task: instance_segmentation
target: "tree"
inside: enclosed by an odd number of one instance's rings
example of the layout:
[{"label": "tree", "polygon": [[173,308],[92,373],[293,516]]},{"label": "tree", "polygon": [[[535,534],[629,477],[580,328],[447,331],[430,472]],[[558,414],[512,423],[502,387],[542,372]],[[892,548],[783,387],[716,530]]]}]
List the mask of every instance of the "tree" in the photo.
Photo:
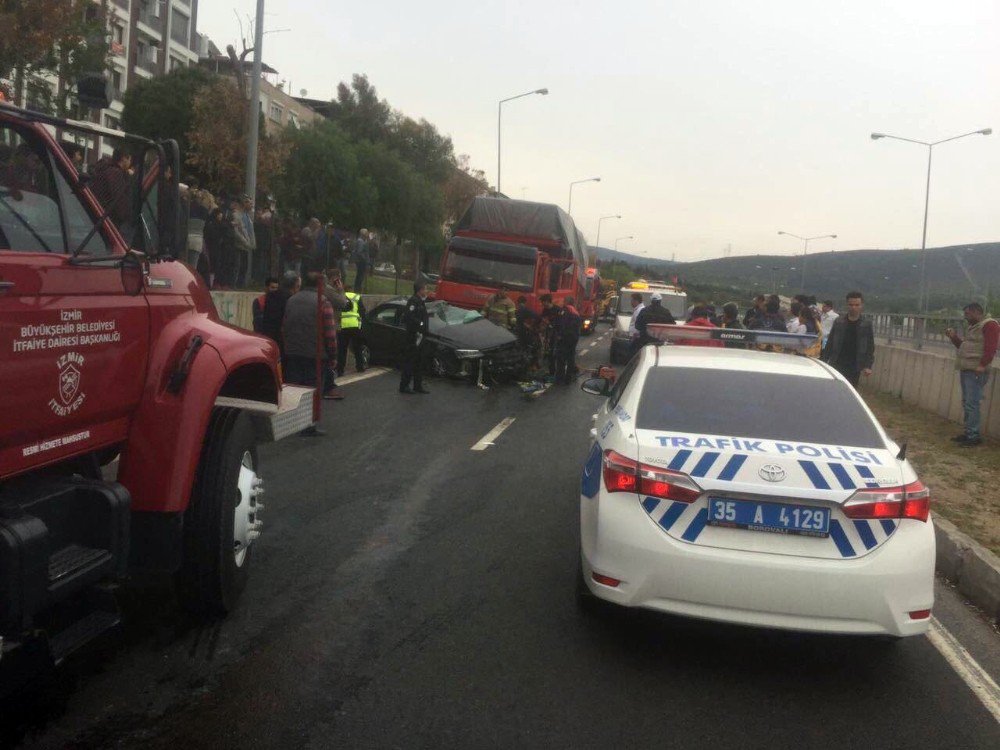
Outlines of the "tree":
[{"label": "tree", "polygon": [[442,188],[444,219],[449,225],[458,220],[475,197],[490,194],[490,187],[483,170],[472,169],[470,165],[470,156],[463,154],[457,158],[456,164]]},{"label": "tree", "polygon": [[392,127],[393,112],[387,101],[379,99],[377,92],[365,75],[355,73],[350,86],[342,82],[338,85],[337,96],[331,107],[331,119],[338,123],[345,132],[355,140],[367,140],[373,142],[385,141],[389,137]]},{"label": "tree", "polygon": [[123,127],[126,131],[157,140],[172,138],[178,141],[183,162],[190,150],[188,135],[193,130],[194,104],[197,93],[216,79],[211,73],[200,67],[181,67],[164,76],[141,80],[129,87],[124,97]]},{"label": "tree", "polygon": [[31,74],[53,74],[60,80],[54,98],[47,88],[35,87],[32,92],[36,106],[54,110],[64,117],[75,105],[75,82],[84,72],[105,72],[108,66],[110,42],[107,29],[108,9],[106,0],[97,5],[89,0],[0,0],[0,77],[15,77],[15,99],[19,101],[26,88],[26,82]]},{"label": "tree", "polygon": [[280,205],[289,207],[305,217],[316,217],[324,221],[331,221],[339,227],[356,229],[370,224],[377,209],[378,193],[372,178],[362,173],[354,145],[337,124],[327,121],[322,121],[310,127],[288,132],[290,154],[283,173],[276,186],[276,196]]},{"label": "tree", "polygon": [[[199,89],[194,95],[191,128],[188,133],[189,149],[185,163],[197,174],[207,188],[215,192],[235,192],[243,184],[247,142],[245,130],[247,103],[240,95],[234,83],[227,79],[217,78]],[[262,126],[258,146],[258,190],[269,191],[277,184],[289,153],[288,137],[267,135]]]},{"label": "tree", "polygon": [[75,11],[74,3],[68,0],[0,0],[0,77],[10,78],[23,68],[36,66],[49,54],[64,27],[69,24]]}]

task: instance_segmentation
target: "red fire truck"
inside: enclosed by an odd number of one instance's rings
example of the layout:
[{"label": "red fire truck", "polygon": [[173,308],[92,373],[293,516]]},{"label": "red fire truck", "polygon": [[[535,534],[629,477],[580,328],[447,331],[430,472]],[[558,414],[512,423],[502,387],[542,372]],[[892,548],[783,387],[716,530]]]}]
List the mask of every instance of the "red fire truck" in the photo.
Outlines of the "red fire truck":
[{"label": "red fire truck", "polygon": [[[55,119],[0,103],[0,697],[18,688],[37,671],[39,653],[50,666],[118,622],[114,587],[134,571],[173,575],[180,602],[196,611],[222,615],[234,607],[247,579],[255,540],[260,534],[263,489],[256,444],[293,433],[312,423],[309,389],[281,388],[276,346],[269,340],[221,323],[201,278],[174,257],[184,240],[179,220],[178,155],[175,142],[158,143],[87,124]],[[119,174],[119,192],[99,203],[97,196],[108,189],[106,174],[79,175],[56,139],[73,132],[92,145],[99,138],[113,138],[134,153],[133,171]],[[112,222],[110,204],[129,211]]]},{"label": "red fire truck", "polygon": [[595,323],[595,305],[600,289],[600,280],[595,268],[590,268],[588,244],[570,216],[555,205],[502,198],[477,197],[456,224],[443,257],[436,296],[460,307],[478,309],[503,285],[513,299],[525,296],[531,308],[537,312],[541,309],[540,297],[548,292],[558,304],[567,297],[573,297],[584,320],[583,333],[592,333]]}]

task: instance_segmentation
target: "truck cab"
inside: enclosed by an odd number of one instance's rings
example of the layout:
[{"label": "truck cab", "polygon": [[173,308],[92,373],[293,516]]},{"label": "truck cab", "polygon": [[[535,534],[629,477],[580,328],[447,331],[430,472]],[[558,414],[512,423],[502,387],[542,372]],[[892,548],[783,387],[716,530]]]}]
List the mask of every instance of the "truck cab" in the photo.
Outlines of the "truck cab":
[{"label": "truck cab", "polygon": [[[25,680],[24,655],[43,653],[56,664],[87,640],[119,622],[112,589],[135,571],[149,571],[174,577],[182,604],[203,613],[223,614],[233,608],[245,584],[254,540],[260,535],[261,485],[256,445],[275,436],[273,419],[292,395],[281,388],[276,344],[221,323],[204,282],[191,269],[174,259],[179,233],[176,144],[149,141],[84,123],[61,120],[0,104],[0,415],[0,697]],[[87,143],[114,138],[115,156],[105,156],[101,169],[78,174],[53,133],[76,133]]]},{"label": "truck cab", "polygon": [[[454,228],[454,232],[444,252],[439,280],[436,286],[436,297],[457,306],[478,310],[503,285],[515,301],[524,295],[530,308],[537,312],[541,311],[541,296],[549,293],[557,304],[572,296],[581,312],[591,309],[599,282],[595,283],[596,271],[588,278],[588,255],[586,241],[569,216],[555,205],[498,198],[475,198]],[[586,312],[592,329],[594,316]]]}]

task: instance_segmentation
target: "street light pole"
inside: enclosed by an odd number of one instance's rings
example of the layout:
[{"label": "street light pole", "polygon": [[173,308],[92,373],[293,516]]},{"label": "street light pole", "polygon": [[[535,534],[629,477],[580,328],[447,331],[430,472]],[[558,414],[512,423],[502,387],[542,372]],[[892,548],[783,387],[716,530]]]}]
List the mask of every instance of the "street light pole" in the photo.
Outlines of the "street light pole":
[{"label": "street light pole", "polygon": [[601,224],[604,220],[613,218],[621,220],[621,215],[608,215],[599,218],[598,222],[597,237],[595,243],[595,247],[600,247],[599,242],[601,230]]},{"label": "street light pole", "polygon": [[991,127],[970,132],[933,142],[927,142],[880,133],[871,133],[871,140],[877,140],[887,138],[925,146],[928,148],[928,162],[925,195],[925,209],[923,221],[921,252],[921,269],[919,293],[919,307],[921,312],[926,312],[928,305],[928,294],[926,272],[926,241],[929,207],[929,196],[933,147],[944,143],[978,134],[987,136],[993,133]]},{"label": "street light pole", "polygon": [[800,287],[803,293],[805,289],[806,267],[806,258],[808,250],[808,243],[812,240],[827,238],[837,238],[836,234],[825,235],[809,237],[804,237],[791,233],[779,230],[777,235],[785,235],[804,241],[803,251]]},{"label": "street light pole", "polygon": [[[260,111],[260,83],[262,71],[262,48],[264,17],[264,0],[257,0],[254,33],[252,76],[248,109],[247,148],[245,170],[245,191],[250,200],[256,204],[257,163]],[[253,272],[252,262],[254,253],[250,251],[247,258],[246,282],[248,283]],[[244,75],[241,69],[238,74]]]},{"label": "street light pole", "polygon": [[571,182],[569,186],[569,195],[567,212],[571,215],[572,209],[572,198],[573,188],[576,184],[580,184],[588,182],[600,182],[602,177],[593,177]]},{"label": "street light pole", "polygon": [[622,237],[616,238],[614,245],[614,248],[617,252],[618,248],[618,243],[623,240],[635,240],[634,236],[626,236]]},{"label": "street light pole", "polygon": [[549,93],[547,88],[541,88],[498,101],[498,120],[497,143],[497,183],[496,190],[498,197],[501,193],[501,127],[502,105],[506,102],[535,94],[546,95]]}]

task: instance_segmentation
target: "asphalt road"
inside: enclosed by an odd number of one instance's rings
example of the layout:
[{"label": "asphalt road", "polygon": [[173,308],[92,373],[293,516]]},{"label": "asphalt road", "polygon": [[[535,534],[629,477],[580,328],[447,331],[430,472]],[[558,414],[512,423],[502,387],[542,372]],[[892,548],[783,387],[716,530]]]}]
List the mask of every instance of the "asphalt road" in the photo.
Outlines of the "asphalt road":
[{"label": "asphalt road", "polygon": [[[597,400],[574,387],[557,387],[531,401],[511,387],[485,392],[465,384],[430,380],[430,396],[400,396],[394,372],[345,385],[346,401],[325,404],[326,439],[289,439],[261,451],[268,485],[264,534],[254,552],[252,577],[239,611],[224,622],[206,625],[180,617],[161,590],[133,593],[123,634],[81,670],[65,702],[25,744],[41,747],[210,748],[750,747],[831,748],[1000,748],[1000,725],[926,637],[893,644],[722,627],[639,612],[589,617],[575,607],[574,584],[578,562],[578,480]],[[1000,679],[1000,637],[942,585],[936,615],[983,666]],[[484,451],[470,449],[507,417],[515,420]],[[606,358],[606,337],[582,361],[591,366]]]}]

